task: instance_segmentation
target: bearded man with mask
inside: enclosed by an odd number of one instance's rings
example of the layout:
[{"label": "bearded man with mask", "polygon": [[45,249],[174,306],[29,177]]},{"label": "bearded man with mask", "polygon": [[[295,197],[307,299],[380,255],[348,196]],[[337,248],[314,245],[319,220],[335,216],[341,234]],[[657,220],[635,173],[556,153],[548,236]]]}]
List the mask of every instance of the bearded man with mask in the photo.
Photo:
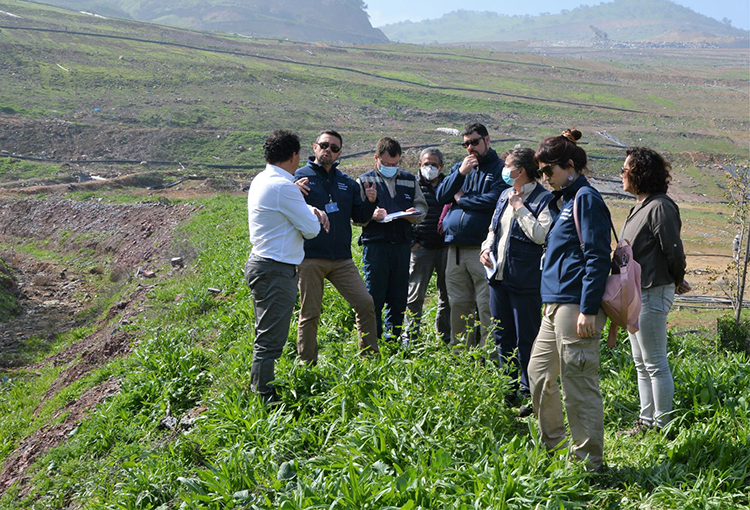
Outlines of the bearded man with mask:
[{"label": "bearded man with mask", "polygon": [[438,224],[442,209],[436,198],[436,189],[445,177],[442,172],[444,165],[443,155],[439,149],[431,147],[421,151],[419,161],[420,169],[419,184],[428,205],[428,211],[422,223],[412,225],[413,238],[412,242],[407,305],[408,314],[404,331],[403,342],[407,344],[418,336],[425,297],[433,273],[437,274],[438,301],[435,326],[440,337],[446,344],[450,344],[450,308],[445,278],[447,247],[443,236],[438,230]]},{"label": "bearded man with mask", "polygon": [[[400,337],[406,307],[409,277],[410,250],[412,237],[411,225],[421,222],[427,212],[427,203],[414,175],[398,168],[402,152],[400,144],[392,138],[386,137],[379,139],[375,148],[375,169],[360,176],[358,180],[363,191],[374,184],[377,189],[378,205],[369,221],[363,224],[360,242],[363,246],[363,263],[366,285],[374,300],[378,338],[393,339]],[[385,305],[385,322],[382,317],[382,310]]]}]

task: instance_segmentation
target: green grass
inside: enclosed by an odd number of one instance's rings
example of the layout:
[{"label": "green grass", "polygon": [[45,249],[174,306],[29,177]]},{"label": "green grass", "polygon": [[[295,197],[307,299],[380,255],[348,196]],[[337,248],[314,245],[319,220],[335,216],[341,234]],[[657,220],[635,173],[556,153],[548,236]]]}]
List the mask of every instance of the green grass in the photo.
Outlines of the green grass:
[{"label": "green grass", "polygon": [[[616,436],[616,431],[629,425],[637,416],[637,390],[630,352],[623,337],[615,351],[602,350],[601,388],[605,401],[605,472],[593,476],[563,456],[547,456],[536,437],[535,418],[518,420],[502,399],[508,384],[497,370],[470,357],[456,358],[429,331],[407,352],[385,345],[381,357],[362,359],[357,355],[353,313],[334,289],[326,288],[320,332],[321,360],[315,368],[302,368],[295,358],[295,324],[276,372],[282,405],[267,410],[248,392],[252,345],[253,310],[241,270],[248,251],[244,197],[222,197],[210,199],[181,233],[199,255],[194,268],[181,278],[162,281],[149,293],[149,312],[126,328],[139,342],[133,355],[95,373],[45,406],[47,415],[98,382],[116,376],[123,390],[89,415],[70,438],[36,462],[29,495],[12,488],[0,500],[2,508],[64,508],[70,500],[83,508],[347,508],[747,508],[747,484],[750,479],[749,413],[750,370],[745,356],[718,351],[714,338],[698,335],[670,336],[669,347],[676,382],[674,440],[653,432],[640,440]],[[55,374],[21,380],[15,390],[0,384],[1,415],[26,416]],[[14,418],[0,423],[6,455],[37,424]],[[157,426],[167,414],[179,418],[191,413],[195,420],[190,430],[171,432]],[[206,291],[208,285],[223,290],[218,297]],[[22,400],[12,398],[23,390],[30,395]],[[362,251],[354,244],[357,262]]]},{"label": "green grass", "polygon": [[11,290],[15,287],[15,279],[10,268],[0,258],[0,323],[4,322],[11,319],[18,313],[19,309],[18,298]]}]

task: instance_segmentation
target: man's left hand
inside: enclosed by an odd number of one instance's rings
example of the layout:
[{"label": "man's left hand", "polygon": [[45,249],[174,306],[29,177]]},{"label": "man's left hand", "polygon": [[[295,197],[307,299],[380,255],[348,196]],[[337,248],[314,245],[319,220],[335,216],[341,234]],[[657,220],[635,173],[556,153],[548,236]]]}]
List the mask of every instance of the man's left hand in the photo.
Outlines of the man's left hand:
[{"label": "man's left hand", "polygon": [[375,183],[371,182],[370,184],[366,183],[364,187],[365,187],[365,195],[369,202],[374,203],[377,201],[377,189]]}]

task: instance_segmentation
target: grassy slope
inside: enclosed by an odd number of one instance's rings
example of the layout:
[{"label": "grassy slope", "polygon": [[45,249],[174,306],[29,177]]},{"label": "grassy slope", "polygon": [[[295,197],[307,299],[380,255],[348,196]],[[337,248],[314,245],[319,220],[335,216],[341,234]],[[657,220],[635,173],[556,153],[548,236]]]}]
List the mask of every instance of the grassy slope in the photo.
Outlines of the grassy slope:
[{"label": "grassy slope", "polygon": [[[234,40],[116,20],[99,20],[48,7],[1,0],[0,9],[22,16],[23,20],[10,19],[8,23],[132,36],[147,39],[184,42],[204,47],[229,48],[249,54],[297,61],[292,63],[136,42],[59,34],[2,30],[0,52],[8,70],[0,95],[0,119],[23,125],[22,135],[0,134],[0,149],[35,155],[54,149],[60,157],[167,159],[191,162],[258,164],[263,161],[259,149],[264,134],[280,125],[300,131],[305,144],[324,126],[331,126],[345,133],[347,151],[367,150],[383,134],[395,135],[403,144],[440,143],[445,137],[433,130],[439,126],[458,127],[477,117],[489,125],[496,138],[515,138],[531,144],[543,136],[573,124],[583,128],[591,154],[618,154],[592,132],[605,129],[627,143],[642,143],[664,151],[701,151],[738,156],[747,155],[749,122],[738,104],[747,104],[747,87],[742,52],[623,52],[614,60],[607,54],[583,60],[559,57],[454,49],[430,50],[413,46],[337,47],[262,40]],[[441,85],[536,97],[530,100],[486,93],[435,89]],[[558,100],[637,110],[640,114],[561,104]],[[99,136],[100,142],[78,148],[77,132],[90,139]],[[434,88],[395,82],[386,78],[395,77]],[[457,149],[445,146],[454,158],[461,154]]]},{"label": "grassy slope", "polygon": [[[421,338],[411,350],[403,352],[385,346],[381,358],[363,360],[357,357],[353,313],[337,293],[327,288],[320,332],[322,359],[316,369],[301,368],[294,359],[294,332],[276,371],[284,404],[269,412],[248,394],[253,311],[240,269],[248,251],[243,197],[216,197],[183,231],[201,255],[193,273],[180,281],[162,281],[150,293],[150,316],[124,327],[141,339],[134,356],[102,369],[69,388],[37,413],[43,417],[100,381],[119,377],[123,390],[92,414],[65,443],[38,461],[29,496],[9,490],[0,501],[3,508],[65,508],[70,501],[80,508],[177,508],[181,501],[188,508],[583,508],[742,508],[748,505],[746,489],[750,474],[750,404],[744,396],[750,389],[750,371],[746,358],[717,351],[712,340],[697,336],[669,337],[676,383],[674,441],[654,433],[641,440],[617,437],[614,432],[634,420],[637,404],[635,377],[626,343],[602,354],[602,389],[605,399],[607,471],[592,477],[562,457],[550,457],[536,444],[534,419],[518,420],[503,403],[505,383],[496,371],[468,358],[455,359],[433,335]],[[0,391],[4,453],[24,433],[44,423],[38,417],[29,424],[17,419],[25,415],[59,366],[33,378],[20,374]],[[192,408],[201,412],[190,431],[173,433],[156,427],[165,415],[183,417]],[[220,300],[205,291],[208,285],[224,289]]]},{"label": "grassy slope", "polygon": [[[243,198],[221,197],[210,201],[183,233],[201,255],[194,272],[180,280],[160,282],[150,293],[150,311],[126,328],[140,339],[135,355],[94,372],[36,408],[62,367],[46,365],[36,373],[18,371],[0,385],[0,460],[89,388],[112,378],[121,380],[122,391],[84,421],[67,442],[37,461],[29,496],[12,488],[0,500],[2,508],[177,508],[225,508],[254,506],[261,508],[410,508],[410,501],[421,508],[642,508],[739,508],[748,506],[748,383],[747,359],[717,351],[711,339],[694,336],[670,338],[677,383],[675,441],[652,434],[639,443],[613,434],[634,419],[637,405],[635,378],[626,348],[603,354],[602,385],[605,401],[607,473],[593,478],[562,458],[550,458],[534,445],[534,421],[516,421],[502,402],[504,383],[494,370],[452,358],[433,338],[423,338],[410,353],[386,350],[381,359],[362,361],[355,355],[354,316],[338,294],[328,289],[320,332],[323,358],[320,366],[306,371],[295,365],[293,335],[278,369],[285,406],[268,414],[248,394],[253,310],[240,271],[248,250]],[[163,156],[259,163],[258,145],[266,131],[281,125],[295,128],[308,140],[322,126],[332,124],[345,133],[347,151],[368,149],[381,134],[396,134],[406,144],[440,140],[433,128],[480,117],[498,134],[533,140],[576,122],[588,132],[602,128],[627,141],[639,139],[661,150],[699,150],[746,158],[747,119],[736,104],[748,101],[738,59],[728,54],[627,54],[616,62],[606,56],[584,60],[441,49],[442,56],[409,46],[341,48],[261,41],[232,43],[246,51],[349,67],[439,84],[528,92],[534,96],[590,98],[649,112],[639,115],[492,97],[487,94],[429,90],[339,71],[135,43],[1,31],[0,51],[14,74],[0,89],[0,111],[16,110],[4,120],[40,122],[59,117],[93,132],[149,130]],[[18,2],[0,1],[0,9],[26,16],[24,22],[152,37],[187,37],[186,33],[121,22],[104,23]],[[157,429],[167,410],[179,418],[191,408],[202,411],[193,429],[182,434]],[[0,159],[1,171],[23,176],[45,170]],[[587,150],[593,154],[618,154],[591,134]],[[553,64],[555,69],[495,62],[486,59]],[[88,333],[82,329],[63,336],[57,349]],[[156,133],[175,132],[170,144],[158,145]],[[617,171],[619,163],[596,164],[595,170]],[[370,164],[367,157],[346,166],[356,171]],[[208,286],[224,289],[219,300],[205,291]],[[256,149],[240,153],[233,149],[237,142]],[[447,145],[450,160],[459,157],[458,149]],[[278,471],[285,461],[297,476]],[[229,44],[201,36],[205,44]],[[56,63],[72,70],[68,76]]]},{"label": "grassy slope", "polygon": [[465,42],[538,40],[549,41],[590,41],[595,35],[589,27],[593,25],[605,31],[611,40],[659,40],[673,31],[689,31],[701,36],[713,35],[717,37],[748,37],[747,31],[731,27],[677,4],[664,0],[615,0],[590,6],[585,5],[558,13],[535,16],[510,16],[489,12],[476,12],[482,7],[478,6],[445,14],[440,18],[415,22],[405,22],[379,27],[391,40],[412,43],[458,43]]}]

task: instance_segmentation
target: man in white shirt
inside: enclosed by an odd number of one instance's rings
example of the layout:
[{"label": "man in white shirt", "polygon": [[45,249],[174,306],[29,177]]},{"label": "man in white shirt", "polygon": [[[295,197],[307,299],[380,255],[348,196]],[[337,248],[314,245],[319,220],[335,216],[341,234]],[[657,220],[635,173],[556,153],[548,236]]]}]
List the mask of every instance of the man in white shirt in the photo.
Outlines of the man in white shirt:
[{"label": "man in white shirt", "polygon": [[288,336],[290,321],[296,299],[298,279],[297,266],[304,259],[304,239],[316,238],[321,227],[327,231],[330,227],[326,213],[306,204],[302,194],[293,181],[293,176],[299,164],[300,141],[296,134],[278,129],[264,141],[264,153],[267,164],[266,168],[252,180],[248,195],[248,213],[251,254],[245,266],[245,276],[252,293],[255,316],[255,339],[251,375],[251,389],[262,397],[265,402],[273,402],[276,398],[275,388],[269,384],[274,378],[274,363],[281,355]]}]

